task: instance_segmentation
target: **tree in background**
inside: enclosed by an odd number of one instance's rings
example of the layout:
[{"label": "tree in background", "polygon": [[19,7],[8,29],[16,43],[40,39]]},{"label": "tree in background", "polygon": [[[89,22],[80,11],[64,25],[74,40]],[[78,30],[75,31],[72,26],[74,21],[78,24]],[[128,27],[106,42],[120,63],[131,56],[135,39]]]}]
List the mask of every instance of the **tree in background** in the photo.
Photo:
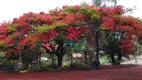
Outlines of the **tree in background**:
[{"label": "tree in background", "polygon": [[93,4],[97,7],[115,7],[117,3],[117,0],[92,0]]}]

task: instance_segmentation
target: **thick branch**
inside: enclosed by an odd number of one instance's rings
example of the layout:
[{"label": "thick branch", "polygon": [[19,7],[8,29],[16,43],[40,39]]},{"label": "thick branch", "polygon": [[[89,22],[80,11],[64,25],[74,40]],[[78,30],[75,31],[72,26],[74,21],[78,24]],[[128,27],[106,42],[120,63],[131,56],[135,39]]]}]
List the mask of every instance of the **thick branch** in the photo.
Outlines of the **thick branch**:
[{"label": "thick branch", "polygon": [[47,53],[52,54],[57,54],[53,51],[51,51],[44,46],[42,46],[46,51]]}]

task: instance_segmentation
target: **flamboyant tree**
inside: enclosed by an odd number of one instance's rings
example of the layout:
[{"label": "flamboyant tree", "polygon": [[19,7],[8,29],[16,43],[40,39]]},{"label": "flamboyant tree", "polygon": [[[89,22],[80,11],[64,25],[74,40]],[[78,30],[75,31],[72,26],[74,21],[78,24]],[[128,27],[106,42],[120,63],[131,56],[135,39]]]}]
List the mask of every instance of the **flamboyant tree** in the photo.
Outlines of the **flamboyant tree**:
[{"label": "flamboyant tree", "polygon": [[66,41],[67,40],[79,40],[85,38],[85,36],[87,32],[88,26],[91,24],[95,28],[97,28],[97,30],[102,30],[112,32],[119,32],[123,34],[121,38],[120,48],[124,51],[130,53],[133,49],[133,42],[135,38],[142,35],[142,24],[140,20],[136,18],[129,16],[122,15],[125,13],[125,12],[122,6],[117,6],[113,8],[98,8],[94,6],[90,6],[86,5],[87,6],[63,6],[62,9],[57,9],[53,10],[48,13],[41,12],[39,13],[34,13],[30,12],[23,15],[18,18],[14,18],[12,22],[7,24],[8,23],[2,23],[0,26],[0,45],[8,47],[7,54],[9,56],[14,55],[18,55],[20,51],[28,47],[36,47],[37,45],[44,48],[48,54],[55,54],[58,58],[58,66],[62,66],[62,60],[63,56],[66,52],[65,47],[67,46]]}]

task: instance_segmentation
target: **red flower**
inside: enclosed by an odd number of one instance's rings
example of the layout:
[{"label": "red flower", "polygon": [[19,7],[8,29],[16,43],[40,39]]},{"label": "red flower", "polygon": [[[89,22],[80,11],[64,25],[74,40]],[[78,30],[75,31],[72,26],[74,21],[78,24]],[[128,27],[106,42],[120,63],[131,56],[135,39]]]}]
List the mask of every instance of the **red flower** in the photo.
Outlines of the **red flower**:
[{"label": "red flower", "polygon": [[69,39],[80,39],[81,35],[85,33],[86,33],[87,29],[86,27],[81,27],[79,28],[78,26],[78,28],[71,26],[66,29],[67,30],[66,34],[66,38]]},{"label": "red flower", "polygon": [[51,30],[50,34],[51,32],[51,37],[56,36],[58,35],[57,31],[55,29]]},{"label": "red flower", "polygon": [[13,34],[17,36],[21,36],[22,34],[19,32],[14,32]]},{"label": "red flower", "polygon": [[123,26],[122,29],[124,31],[132,31],[133,29],[129,26]]},{"label": "red flower", "polygon": [[15,39],[11,37],[7,37],[5,40],[5,44],[8,45],[6,46],[14,44],[16,41]]},{"label": "red flower", "polygon": [[37,34],[36,34],[31,38],[30,45],[31,43],[34,47],[34,43],[38,41],[39,40],[41,35]]},{"label": "red flower", "polygon": [[66,28],[67,31],[72,32],[76,29],[72,26],[70,26]]},{"label": "red flower", "polygon": [[43,12],[38,13],[41,15],[44,15],[46,13],[42,11]]},{"label": "red flower", "polygon": [[41,41],[45,42],[49,42],[48,41],[51,37],[49,32],[47,33],[48,32],[44,33],[41,35]]},{"label": "red flower", "polygon": [[78,5],[72,7],[76,9],[75,10],[79,11],[81,8],[81,6],[76,6]]},{"label": "red flower", "polygon": [[5,39],[6,37],[6,35],[2,34],[1,36],[0,34],[0,39]]},{"label": "red flower", "polygon": [[94,5],[90,6],[86,5],[87,7],[87,9],[91,9],[96,8]]},{"label": "red flower", "polygon": [[42,45],[44,46],[48,49],[50,49],[50,44],[47,43]]},{"label": "red flower", "polygon": [[114,23],[113,19],[110,18],[109,20],[109,17],[106,21],[105,19],[102,25],[103,28],[113,31],[114,29]]},{"label": "red flower", "polygon": [[123,13],[124,11],[123,10],[123,6],[118,5],[118,7],[117,5],[114,9],[113,7],[113,14],[118,14],[119,15]]},{"label": "red flower", "polygon": [[27,46],[30,41],[30,39],[31,38],[27,37],[23,39],[19,42],[18,48],[21,49],[23,49],[26,44]]},{"label": "red flower", "polygon": [[63,21],[66,25],[67,24],[74,22],[75,18],[75,14],[71,13],[69,14],[65,17],[64,17]]},{"label": "red flower", "polygon": [[61,9],[65,9],[69,7],[70,6],[66,5],[61,7],[63,8]]}]

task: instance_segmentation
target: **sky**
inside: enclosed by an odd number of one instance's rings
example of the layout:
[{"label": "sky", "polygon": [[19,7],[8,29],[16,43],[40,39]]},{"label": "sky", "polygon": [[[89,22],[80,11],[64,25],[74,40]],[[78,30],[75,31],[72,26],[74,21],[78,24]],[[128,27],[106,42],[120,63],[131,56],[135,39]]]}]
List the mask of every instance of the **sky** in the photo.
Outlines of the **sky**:
[{"label": "sky", "polygon": [[[52,9],[55,9],[57,7],[62,7],[64,5],[78,5],[83,2],[88,2],[86,3],[91,4],[92,2],[92,0],[0,0],[0,23],[4,21],[12,21],[13,18],[18,17],[24,14],[25,13],[29,12],[33,12],[37,13],[42,11],[47,12]],[[129,7],[133,8],[133,6],[136,6],[136,8],[131,15],[135,17],[139,17],[142,18],[142,7],[141,3],[142,5],[142,0],[117,0],[117,4],[119,5],[123,5],[125,7],[129,8]]]}]

